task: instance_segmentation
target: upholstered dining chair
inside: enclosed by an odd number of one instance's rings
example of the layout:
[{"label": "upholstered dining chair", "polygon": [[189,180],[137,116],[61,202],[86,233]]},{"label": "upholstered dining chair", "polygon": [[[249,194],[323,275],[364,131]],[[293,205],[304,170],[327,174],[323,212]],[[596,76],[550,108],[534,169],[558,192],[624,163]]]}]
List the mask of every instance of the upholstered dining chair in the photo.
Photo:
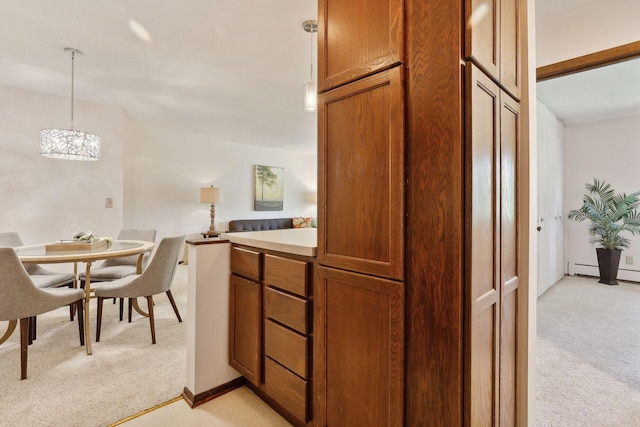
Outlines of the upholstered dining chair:
[{"label": "upholstered dining chair", "polygon": [[131,303],[133,298],[146,297],[152,338],[152,344],[156,343],[154,314],[153,307],[153,295],[165,292],[180,323],[182,321],[170,289],[177,265],[185,240],[184,236],[162,238],[146,270],[141,274],[127,276],[117,280],[98,284],[94,292],[97,299],[97,310],[96,343],[100,340],[103,304],[104,298],[129,298],[129,318],[131,318]]},{"label": "upholstered dining chair", "polygon": [[[26,270],[37,287],[41,288],[62,287],[72,287],[76,276],[72,273],[59,273],[52,271],[46,269],[37,264],[26,264]],[[19,233],[15,232],[4,232],[0,234],[0,247],[9,247],[14,248],[24,245]]]},{"label": "upholstered dining chair", "polygon": [[[25,267],[33,282],[39,288],[75,287],[76,276],[72,273],[61,273],[52,271],[44,268],[37,264],[27,264]],[[0,247],[9,247],[14,248],[24,245],[19,233],[15,232],[2,232],[0,235]],[[30,321],[29,343],[36,339],[36,319],[35,317]],[[73,321],[74,317],[74,307],[70,305],[70,320]]]},{"label": "upholstered dining chair", "polygon": [[[90,278],[91,283],[117,280],[127,276],[137,274],[137,268],[138,254],[132,256],[108,259],[96,267],[91,269]],[[134,240],[155,242],[156,238],[156,229],[122,229],[119,233],[117,240]],[[147,267],[151,253],[146,253],[143,257],[142,265],[143,271]],[[123,320],[123,299],[120,299],[120,320]],[[85,272],[80,272],[78,276],[83,286],[85,277]]]},{"label": "upholstered dining chair", "polygon": [[27,379],[27,359],[29,335],[29,323],[31,319],[40,314],[45,313],[66,305],[75,304],[78,311],[78,320],[80,345],[84,345],[84,325],[83,312],[84,290],[72,288],[42,289],[36,286],[13,248],[0,247],[0,296],[0,321],[20,321],[21,380]]}]

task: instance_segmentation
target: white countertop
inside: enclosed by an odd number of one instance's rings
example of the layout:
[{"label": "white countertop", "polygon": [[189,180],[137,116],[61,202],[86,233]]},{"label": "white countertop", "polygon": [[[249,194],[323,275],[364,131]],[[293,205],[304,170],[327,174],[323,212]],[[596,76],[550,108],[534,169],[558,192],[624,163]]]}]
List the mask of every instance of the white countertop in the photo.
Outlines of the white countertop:
[{"label": "white countertop", "polygon": [[317,244],[317,228],[296,228],[292,229],[287,229],[263,231],[224,233],[219,237],[230,240],[230,242],[265,249],[306,256],[316,256]]}]

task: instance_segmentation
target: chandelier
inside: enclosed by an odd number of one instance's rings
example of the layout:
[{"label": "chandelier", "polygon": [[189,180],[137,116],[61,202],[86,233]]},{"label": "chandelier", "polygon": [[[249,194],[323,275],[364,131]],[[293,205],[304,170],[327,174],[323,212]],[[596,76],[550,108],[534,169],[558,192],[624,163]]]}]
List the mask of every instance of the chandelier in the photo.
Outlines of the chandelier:
[{"label": "chandelier", "polygon": [[64,52],[71,52],[71,125],[70,129],[43,129],[40,131],[41,151],[42,156],[60,159],[74,160],[95,161],[99,160],[101,142],[99,136],[79,131],[73,129],[74,109],[74,62],[76,54],[82,55],[82,52],[74,48],[66,47]]}]

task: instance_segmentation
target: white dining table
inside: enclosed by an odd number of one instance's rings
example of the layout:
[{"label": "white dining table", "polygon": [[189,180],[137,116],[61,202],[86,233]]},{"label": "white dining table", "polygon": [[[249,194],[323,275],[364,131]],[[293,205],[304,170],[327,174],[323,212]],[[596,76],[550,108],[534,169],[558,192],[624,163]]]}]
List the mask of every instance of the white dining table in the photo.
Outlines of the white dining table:
[{"label": "white dining table", "polygon": [[[108,259],[134,255],[138,255],[137,266],[138,275],[142,272],[142,263],[143,255],[153,249],[155,243],[144,241],[122,240],[115,240],[109,245],[89,250],[55,251],[47,251],[46,244],[23,246],[14,248],[19,258],[23,264],[42,264],[65,263],[74,263],[74,274],[78,274],[77,267],[78,262],[85,263],[85,294],[84,315],[85,339],[87,354],[92,355],[90,332],[90,315],[89,304],[93,290],[91,286],[91,267],[94,262]],[[149,315],[142,311],[134,299],[133,305],[140,314],[147,316]]]}]

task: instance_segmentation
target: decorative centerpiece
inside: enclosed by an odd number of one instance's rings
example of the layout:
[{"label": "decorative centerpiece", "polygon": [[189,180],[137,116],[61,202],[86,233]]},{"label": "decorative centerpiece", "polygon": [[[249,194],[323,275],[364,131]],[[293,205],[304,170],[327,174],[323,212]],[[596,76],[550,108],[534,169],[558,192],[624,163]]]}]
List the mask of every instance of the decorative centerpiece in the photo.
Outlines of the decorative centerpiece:
[{"label": "decorative centerpiece", "polygon": [[79,232],[74,235],[72,240],[64,240],[46,245],[46,251],[74,251],[91,250],[104,247],[108,247],[112,244],[113,240],[111,237],[96,237],[92,232],[88,232]]}]

